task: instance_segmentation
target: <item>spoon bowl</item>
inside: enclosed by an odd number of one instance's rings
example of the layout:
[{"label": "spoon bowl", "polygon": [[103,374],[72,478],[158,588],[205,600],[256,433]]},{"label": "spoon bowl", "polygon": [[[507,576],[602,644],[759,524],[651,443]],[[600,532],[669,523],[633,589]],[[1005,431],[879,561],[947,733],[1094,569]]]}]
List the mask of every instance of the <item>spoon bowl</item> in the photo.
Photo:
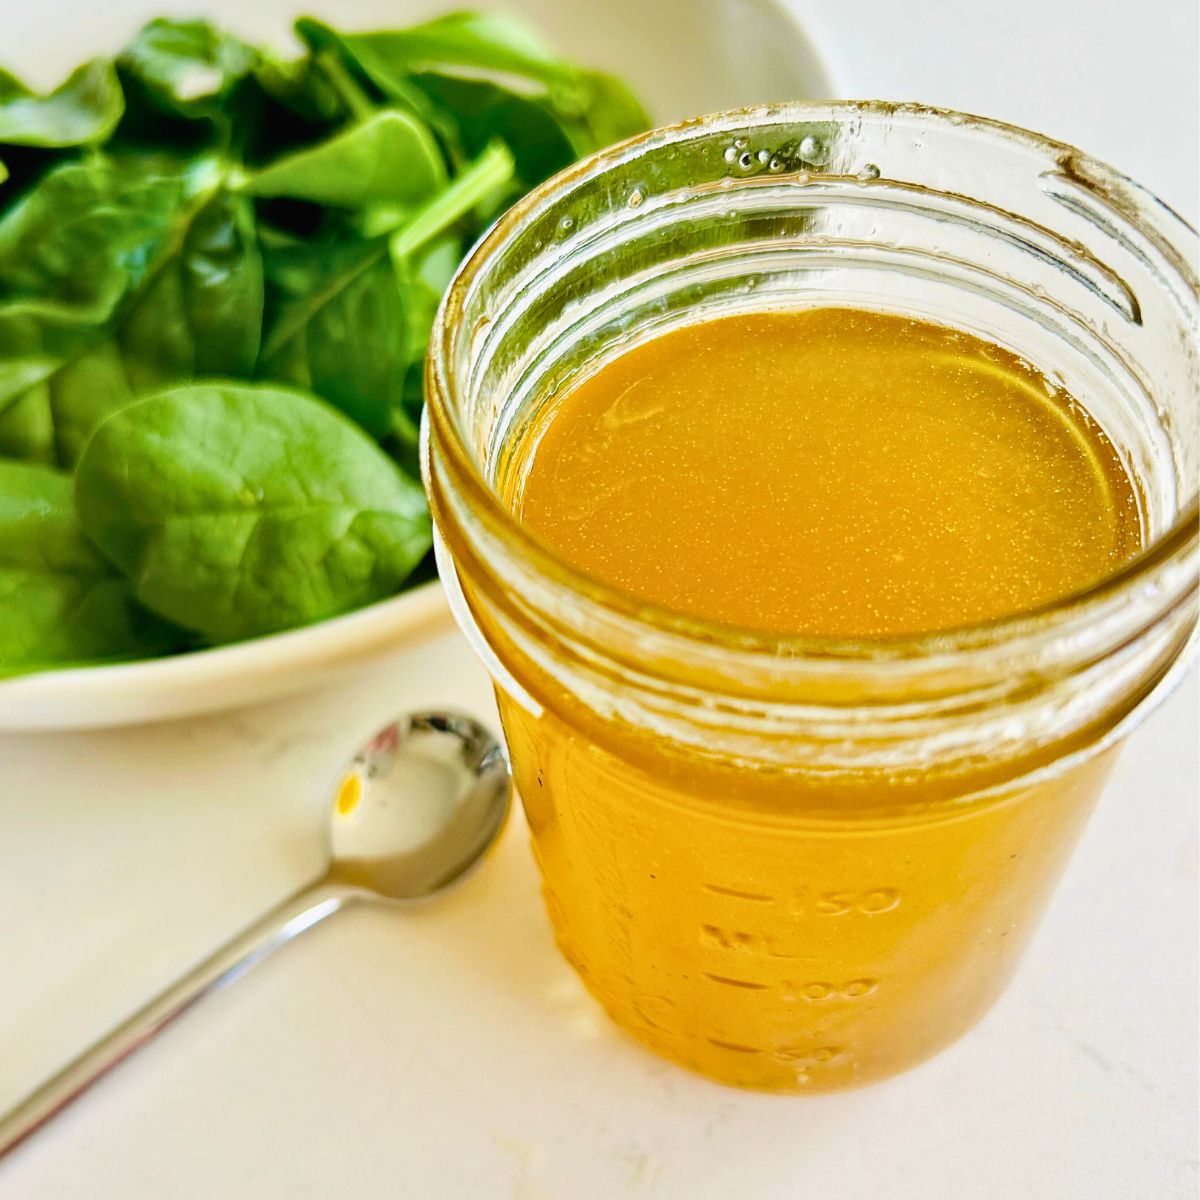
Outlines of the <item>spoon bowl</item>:
[{"label": "spoon bowl", "polygon": [[470,717],[445,713],[414,714],[383,727],[356,756],[338,787],[329,814],[330,879],[393,900],[421,899],[446,887],[471,869],[501,832],[509,810],[509,776],[506,755],[489,733]]}]

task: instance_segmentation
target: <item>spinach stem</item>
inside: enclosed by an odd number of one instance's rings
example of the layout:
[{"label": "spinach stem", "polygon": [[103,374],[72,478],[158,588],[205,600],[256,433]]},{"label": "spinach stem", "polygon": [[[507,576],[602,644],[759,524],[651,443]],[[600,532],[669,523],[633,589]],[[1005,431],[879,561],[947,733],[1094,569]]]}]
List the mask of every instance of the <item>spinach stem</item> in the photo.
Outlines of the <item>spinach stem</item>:
[{"label": "spinach stem", "polygon": [[317,57],[317,61],[333,89],[355,119],[363,120],[375,111],[375,106],[360,86],[338,58],[328,51],[323,51]]},{"label": "spinach stem", "polygon": [[388,246],[393,265],[400,279],[404,278],[408,256],[468,212],[491,193],[511,180],[515,172],[515,163],[511,152],[503,142],[493,141],[453,180],[429,201],[414,211],[390,236]]}]

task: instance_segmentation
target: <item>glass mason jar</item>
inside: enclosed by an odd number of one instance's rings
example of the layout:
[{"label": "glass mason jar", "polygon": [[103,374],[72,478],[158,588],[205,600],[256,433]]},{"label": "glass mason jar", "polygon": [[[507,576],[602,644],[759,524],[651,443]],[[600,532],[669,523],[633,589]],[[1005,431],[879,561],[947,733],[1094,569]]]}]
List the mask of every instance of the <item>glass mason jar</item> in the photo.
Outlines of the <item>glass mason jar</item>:
[{"label": "glass mason jar", "polygon": [[[752,1088],[813,1091],[864,1084],[927,1058],[972,1026],[992,1004],[1019,960],[1123,739],[1177,679],[1196,631],[1198,311],[1195,234],[1165,206],[1119,173],[1063,145],[993,122],[914,106],[847,103],[763,107],[691,121],[628,141],[569,168],[517,204],[475,249],[446,296],[434,330],[427,378],[426,477],[448,591],[490,669],[559,947],[615,1021],[652,1049],[716,1080]],[[1064,385],[1104,427],[1140,490],[1146,549],[1099,584],[1039,610],[947,633],[856,641],[769,635],[693,620],[643,602],[575,571],[520,525],[502,499],[514,487],[515,447],[564,388],[636,343],[684,323],[740,311],[820,305],[861,306],[953,325],[1018,352]]]}]

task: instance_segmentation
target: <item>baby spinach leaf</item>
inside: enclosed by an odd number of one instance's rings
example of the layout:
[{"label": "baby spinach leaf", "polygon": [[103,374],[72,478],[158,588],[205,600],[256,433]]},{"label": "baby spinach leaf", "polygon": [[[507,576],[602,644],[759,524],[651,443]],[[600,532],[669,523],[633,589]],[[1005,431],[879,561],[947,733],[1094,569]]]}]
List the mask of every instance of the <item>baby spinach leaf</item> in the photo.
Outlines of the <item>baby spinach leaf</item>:
[{"label": "baby spinach leaf", "polygon": [[419,366],[422,362],[437,308],[462,258],[463,248],[461,239],[452,233],[444,233],[424,243],[420,249],[405,255],[403,285],[409,300],[408,317],[411,359]]},{"label": "baby spinach leaf", "polygon": [[[42,297],[0,306],[0,408],[7,399],[27,410],[34,405],[52,416],[56,461],[71,466],[96,422],[141,391],[201,374],[251,375],[257,358],[263,306],[262,270],[249,199],[220,192],[196,195],[176,177],[154,177],[154,190],[109,188],[106,199],[110,221],[91,260],[109,274],[108,292],[72,301],[73,279],[57,279],[52,269],[41,272]],[[14,258],[26,294],[34,294],[38,277],[29,262]],[[36,244],[54,264],[78,253],[72,240],[60,261],[44,238]],[[43,227],[35,221],[26,235],[13,239],[14,257]],[[159,199],[160,184],[169,205],[136,207],[144,195]],[[0,428],[0,444],[10,454],[22,449]],[[128,165],[113,169],[122,180],[129,176]],[[5,280],[5,258],[0,252],[0,282]],[[66,319],[73,311],[86,317],[72,324]],[[25,447],[22,456],[48,457]]]},{"label": "baby spinach leaf", "polygon": [[472,158],[482,153],[491,142],[501,141],[508,146],[516,165],[515,193],[520,194],[578,158],[575,142],[544,97],[520,95],[490,82],[439,75],[424,75],[414,78],[414,84],[446,117],[453,130],[456,145],[463,156]]},{"label": "baby spinach leaf", "polygon": [[0,676],[56,665],[159,654],[180,647],[181,635],[148,615],[134,602],[127,583],[84,538],[74,514],[71,478],[43,467],[0,461]]},{"label": "baby spinach leaf", "polygon": [[0,218],[0,410],[46,379],[106,334],[121,310],[148,282],[186,235],[197,203],[214,186],[212,163],[196,163],[183,172],[166,175],[99,158],[65,165],[47,175]]},{"label": "baby spinach leaf", "polygon": [[504,140],[516,156],[519,177],[529,188],[578,157],[648,127],[647,116],[630,91],[613,77],[567,64],[522,23],[496,14],[457,13],[403,30],[344,35],[308,18],[297,22],[297,32],[312,46],[336,50],[386,96],[425,115],[440,136],[449,140],[452,154],[477,155],[494,137]]},{"label": "baby spinach leaf", "polygon": [[93,429],[110,413],[130,402],[135,396],[124,358],[115,338],[110,337],[99,341],[71,359],[36,391],[44,395],[51,416],[56,460],[62,467],[73,467]]},{"label": "baby spinach leaf", "polygon": [[410,205],[424,200],[444,182],[447,174],[439,148],[428,128],[412,115],[396,108],[380,111],[327,140],[274,161],[239,182],[239,190],[257,196],[284,196],[342,208],[359,208],[380,204]]},{"label": "baby spinach leaf", "polygon": [[93,344],[65,364],[46,381],[58,463],[73,466],[89,434],[99,421],[143,392],[201,375],[251,375],[258,355],[263,309],[262,265],[249,200],[220,191],[196,213],[177,252],[167,258],[109,336]]},{"label": "baby spinach leaf", "polygon": [[252,47],[202,21],[181,21],[163,18],[147,23],[116,58],[117,70],[125,94],[126,112],[107,147],[111,154],[152,151],[182,161],[205,155],[240,157],[246,144],[259,138],[266,115],[263,110],[265,98],[253,75],[259,56]]},{"label": "baby spinach leaf", "polygon": [[216,383],[178,387],[130,404],[101,423],[86,446],[76,470],[76,508],[86,533],[128,577],[138,600],[153,611],[214,641],[229,641],[307,624],[393,594],[401,585],[430,545],[430,526],[422,492],[349,420],[309,394],[274,387]]},{"label": "baby spinach leaf", "polygon": [[177,260],[185,313],[193,346],[193,373],[251,376],[258,354],[262,329],[264,281],[252,204],[242,197],[219,191],[194,218]]},{"label": "baby spinach leaf", "polygon": [[28,92],[11,76],[0,77],[0,144],[53,148],[71,147],[102,141],[112,133],[125,110],[122,92],[113,64],[106,59],[95,59],[77,68],[59,88],[47,95],[39,96]]},{"label": "baby spinach leaf", "polygon": [[226,374],[231,376],[252,374],[258,353],[263,309],[263,275],[251,204],[246,198],[220,191],[195,214],[178,249],[164,260],[149,287],[121,323],[117,335],[136,390],[144,390],[193,375]]},{"label": "baby spinach leaf", "polygon": [[343,103],[328,79],[317,67],[311,56],[288,60],[282,59],[268,52],[261,52],[259,61],[254,70],[254,77],[264,94],[281,107],[312,126],[326,127],[345,115]]},{"label": "baby spinach leaf", "polygon": [[220,111],[222,104],[239,83],[252,73],[258,61],[257,52],[239,39],[203,21],[180,21],[169,18],[158,18],[145,25],[120,54],[117,61],[122,76],[136,85],[153,105],[166,112],[186,117],[211,116]]},{"label": "baby spinach leaf", "polygon": [[376,438],[388,429],[390,409],[399,400],[409,359],[403,294],[398,290],[386,256],[386,242],[346,241],[282,249],[266,255],[268,329],[258,370],[261,378],[290,382],[311,390],[351,417]]},{"label": "baby spinach leaf", "polygon": [[314,67],[337,95],[341,104],[352,117],[362,119],[375,107],[380,97],[406,107],[423,120],[436,125],[439,115],[423,96],[407,82],[403,75],[379,68],[383,84],[371,77],[346,40],[346,36],[321,22],[311,18],[300,18],[295,22],[294,31],[309,48]]},{"label": "baby spinach leaf", "polygon": [[489,72],[552,84],[573,80],[577,69],[564,61],[529,26],[498,13],[457,12],[401,30],[340,34],[307,17],[296,22],[296,32],[311,44],[335,41],[385,94],[392,94],[392,89],[408,75],[423,72]]},{"label": "baby spinach leaf", "polygon": [[47,390],[42,386],[30,390],[16,402],[0,413],[0,457],[56,465],[54,426]]},{"label": "baby spinach leaf", "polygon": [[122,296],[136,289],[153,269],[158,255],[190,220],[189,201],[217,183],[218,173],[214,163],[201,161],[182,171],[163,172],[155,163],[142,167],[100,157],[65,164],[47,175],[0,219],[0,294],[6,301],[49,306],[78,317],[106,319]]},{"label": "baby spinach leaf", "polygon": [[81,353],[96,336],[93,328],[83,329],[32,313],[22,312],[18,306],[0,306],[0,419],[31,390],[39,387],[76,354]]},{"label": "baby spinach leaf", "polygon": [[415,479],[420,475],[418,447],[421,411],[423,404],[423,373],[425,352],[437,307],[462,257],[464,247],[460,236],[454,233],[443,233],[415,251],[393,260],[392,266],[399,286],[407,299],[406,316],[407,351],[409,363],[398,400],[393,400],[389,415],[389,433],[383,444],[404,470]]},{"label": "baby spinach leaf", "polygon": [[284,60],[264,50],[253,72],[253,79],[239,90],[242,102],[237,143],[242,162],[249,168],[258,168],[323,140],[336,133],[350,115],[340,96],[310,54],[294,60]]},{"label": "baby spinach leaf", "polygon": [[13,96],[28,96],[31,92],[18,78],[4,68],[0,66],[0,103]]},{"label": "baby spinach leaf", "polygon": [[566,128],[580,157],[646,130],[650,124],[647,113],[632,91],[624,82],[612,75],[595,71],[582,71],[580,78],[580,91],[584,99],[574,121],[560,110]]}]

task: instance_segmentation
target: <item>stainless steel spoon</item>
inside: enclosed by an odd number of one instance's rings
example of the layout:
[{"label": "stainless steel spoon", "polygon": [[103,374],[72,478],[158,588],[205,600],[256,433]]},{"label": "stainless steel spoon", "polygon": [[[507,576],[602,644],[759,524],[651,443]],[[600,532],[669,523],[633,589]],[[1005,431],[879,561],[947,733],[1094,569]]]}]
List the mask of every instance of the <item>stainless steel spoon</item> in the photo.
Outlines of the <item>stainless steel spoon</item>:
[{"label": "stainless steel spoon", "polygon": [[360,751],[337,786],[330,808],[327,869],[321,876],[264,915],[63,1068],[0,1118],[0,1157],[5,1154],[202,997],[231,980],[283,944],[349,904],[363,901],[412,900],[431,895],[459,878],[477,862],[502,830],[510,805],[509,769],[504,751],[491,735],[469,716],[421,712],[383,727]]}]

